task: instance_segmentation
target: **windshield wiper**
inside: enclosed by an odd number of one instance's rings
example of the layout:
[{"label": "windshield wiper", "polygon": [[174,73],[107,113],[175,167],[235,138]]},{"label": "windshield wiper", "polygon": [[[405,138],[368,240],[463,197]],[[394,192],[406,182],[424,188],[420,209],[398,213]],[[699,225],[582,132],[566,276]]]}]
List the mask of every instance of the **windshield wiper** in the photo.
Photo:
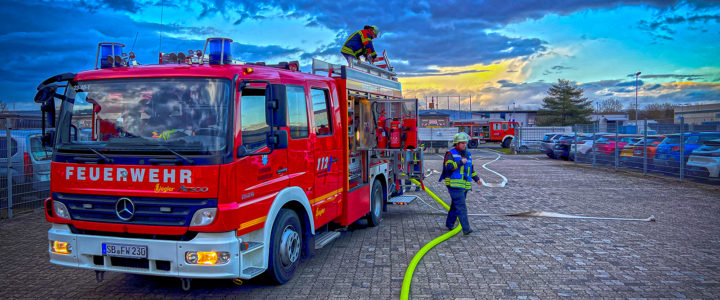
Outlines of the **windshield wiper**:
[{"label": "windshield wiper", "polygon": [[[154,144],[154,146],[157,146],[173,154],[184,161],[191,165],[194,163],[192,159],[186,157],[166,146],[161,144]],[[150,161],[148,162],[155,163],[167,162],[168,161],[164,159],[153,158],[148,160]],[[178,160],[173,160],[176,161]]]},{"label": "windshield wiper", "polygon": [[72,159],[79,162],[83,162],[108,163],[112,163],[113,159],[112,159],[93,148],[91,147],[86,148],[88,149],[101,158],[95,158],[79,157],[75,157]]}]

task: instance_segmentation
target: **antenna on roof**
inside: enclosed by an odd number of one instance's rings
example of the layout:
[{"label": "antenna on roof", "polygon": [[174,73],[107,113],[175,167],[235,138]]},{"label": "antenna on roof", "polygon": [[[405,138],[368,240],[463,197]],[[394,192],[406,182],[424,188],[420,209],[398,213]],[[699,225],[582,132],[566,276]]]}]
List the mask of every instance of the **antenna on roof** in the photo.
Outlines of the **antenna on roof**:
[{"label": "antenna on roof", "polygon": [[159,48],[159,53],[162,53],[161,49],[162,43],[162,32],[163,20],[164,4],[164,0],[162,0],[161,3],[161,8],[160,25],[160,29]]},{"label": "antenna on roof", "polygon": [[136,36],[134,40],[133,44],[131,48],[131,51],[129,52],[133,52],[134,48],[135,45],[137,40],[138,34],[140,32],[136,32]]}]

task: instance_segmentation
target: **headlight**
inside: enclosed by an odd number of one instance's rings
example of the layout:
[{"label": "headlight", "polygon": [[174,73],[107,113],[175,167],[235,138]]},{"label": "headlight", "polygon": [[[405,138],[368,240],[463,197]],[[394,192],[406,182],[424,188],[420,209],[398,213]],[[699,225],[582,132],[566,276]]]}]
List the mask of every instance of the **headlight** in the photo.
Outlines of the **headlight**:
[{"label": "headlight", "polygon": [[195,212],[191,221],[190,226],[203,226],[208,225],[212,223],[216,215],[217,208],[204,208]]},{"label": "headlight", "polygon": [[57,217],[70,220],[71,218],[68,210],[66,206],[61,202],[53,200],[53,208],[54,212]]}]

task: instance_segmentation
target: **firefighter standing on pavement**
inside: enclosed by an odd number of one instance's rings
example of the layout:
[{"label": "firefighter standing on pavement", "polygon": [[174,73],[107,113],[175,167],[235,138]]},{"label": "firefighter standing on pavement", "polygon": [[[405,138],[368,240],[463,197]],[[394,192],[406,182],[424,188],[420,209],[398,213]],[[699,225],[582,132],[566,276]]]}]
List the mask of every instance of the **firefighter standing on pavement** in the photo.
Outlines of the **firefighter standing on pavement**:
[{"label": "firefighter standing on pavement", "polygon": [[380,32],[377,26],[366,25],[363,30],[356,31],[351,35],[349,37],[344,44],[341,50],[342,55],[348,60],[348,64],[353,59],[358,59],[361,57],[366,57],[368,62],[373,62],[377,57],[372,40],[380,36]]},{"label": "firefighter standing on pavement", "polygon": [[446,225],[449,230],[453,229],[457,218],[459,219],[464,235],[470,234],[473,231],[470,226],[467,213],[466,200],[467,193],[471,188],[472,181],[480,184],[480,178],[474,170],[470,152],[465,149],[470,136],[462,132],[455,135],[453,139],[454,147],[449,151],[445,155],[443,171],[440,180],[445,180],[450,195],[452,199],[452,204],[446,221]]}]

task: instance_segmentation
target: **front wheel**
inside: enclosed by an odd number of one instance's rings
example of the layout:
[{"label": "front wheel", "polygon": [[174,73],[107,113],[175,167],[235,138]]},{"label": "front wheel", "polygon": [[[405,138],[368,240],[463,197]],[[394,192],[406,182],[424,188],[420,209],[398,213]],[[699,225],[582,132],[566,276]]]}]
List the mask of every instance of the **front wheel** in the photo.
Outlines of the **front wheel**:
[{"label": "front wheel", "polygon": [[269,266],[267,271],[270,279],[279,284],[284,284],[290,280],[299,264],[301,251],[302,239],[302,232],[299,217],[293,210],[287,209],[281,209],[277,216],[272,230],[270,242],[270,253]]},{"label": "front wheel", "polygon": [[371,211],[367,217],[368,225],[371,227],[375,227],[379,225],[382,221],[384,198],[384,194],[382,188],[382,184],[379,179],[375,179],[372,186],[371,199],[370,198],[371,206]]}]

